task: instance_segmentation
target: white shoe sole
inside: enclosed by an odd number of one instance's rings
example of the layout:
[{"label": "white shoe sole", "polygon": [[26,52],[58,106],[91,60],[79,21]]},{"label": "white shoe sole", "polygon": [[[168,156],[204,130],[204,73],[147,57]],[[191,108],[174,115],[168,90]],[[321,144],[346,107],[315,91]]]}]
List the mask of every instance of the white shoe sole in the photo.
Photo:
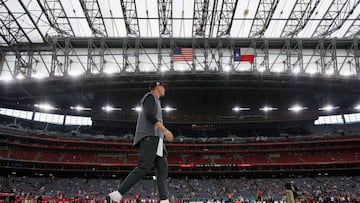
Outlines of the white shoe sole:
[{"label": "white shoe sole", "polygon": [[121,198],[122,200],[122,195],[118,192],[120,191],[114,191],[108,194],[108,195],[110,199],[110,200],[115,202],[120,203]]}]

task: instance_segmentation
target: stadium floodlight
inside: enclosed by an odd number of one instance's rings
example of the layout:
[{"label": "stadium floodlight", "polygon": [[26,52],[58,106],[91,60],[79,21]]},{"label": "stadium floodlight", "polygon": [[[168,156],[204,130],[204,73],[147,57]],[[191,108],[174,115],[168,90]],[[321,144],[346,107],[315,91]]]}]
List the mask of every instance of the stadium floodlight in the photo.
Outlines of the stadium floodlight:
[{"label": "stadium floodlight", "polygon": [[243,111],[244,111],[250,110],[250,108],[246,108],[235,106],[237,107],[233,107],[232,110],[236,112]]},{"label": "stadium floodlight", "polygon": [[169,70],[167,66],[164,64],[163,63],[160,67],[160,71],[163,72],[167,72]]},{"label": "stadium floodlight", "polygon": [[303,110],[306,110],[307,108],[308,107],[303,107],[298,105],[294,105],[293,107],[288,108],[288,110],[295,112],[299,112]]},{"label": "stadium floodlight", "polygon": [[80,70],[72,70],[68,72],[68,75],[72,77],[77,77],[82,75],[84,73]]},{"label": "stadium floodlight", "polygon": [[71,105],[70,109],[78,111],[88,111],[92,109],[90,108],[83,107],[79,105],[74,107],[72,106]]},{"label": "stadium floodlight", "polygon": [[178,71],[182,72],[186,72],[188,69],[187,70],[186,66],[180,66],[178,69]]},{"label": "stadium floodlight", "polygon": [[327,106],[319,108],[320,111],[325,111],[329,112],[339,108],[340,107],[335,107],[331,105],[327,105]]},{"label": "stadium floodlight", "polygon": [[21,80],[25,79],[25,76],[21,73],[19,73],[16,77],[16,79]]},{"label": "stadium floodlight", "polygon": [[34,106],[40,109],[47,111],[53,110],[57,110],[57,108],[47,103],[42,103],[40,104],[34,104]]},{"label": "stadium floodlight", "polygon": [[308,69],[307,73],[311,75],[314,75],[318,73],[318,72],[315,68],[312,68]]},{"label": "stadium floodlight", "polygon": [[132,110],[139,112],[143,109],[139,106],[135,106],[137,107],[132,108]]},{"label": "stadium floodlight", "polygon": [[37,72],[33,74],[32,73],[31,77],[39,80],[46,78],[47,76],[45,73]]},{"label": "stadium floodlight", "polygon": [[358,105],[354,107],[354,109],[360,111],[360,104],[358,104]]},{"label": "stadium floodlight", "polygon": [[164,108],[161,109],[167,112],[173,111],[178,109],[171,107],[167,106]]},{"label": "stadium floodlight", "polygon": [[300,68],[299,67],[296,67],[291,71],[296,75],[300,73]]},{"label": "stadium floodlight", "polygon": [[144,66],[146,67],[142,67],[141,72],[154,72],[154,69],[150,66]]},{"label": "stadium floodlight", "polygon": [[271,70],[276,73],[281,73],[285,71],[281,68],[276,67],[273,69]]},{"label": "stadium floodlight", "polygon": [[109,106],[104,106],[106,107],[102,107],[102,109],[108,112],[113,111],[113,107]]},{"label": "stadium floodlight", "polygon": [[334,70],[333,69],[329,69],[325,71],[325,74],[329,76],[334,75]]},{"label": "stadium floodlight", "polygon": [[223,71],[226,72],[230,72],[231,70],[231,65],[230,64],[226,64],[225,66],[224,64]]},{"label": "stadium floodlight", "polygon": [[258,109],[264,111],[265,112],[277,110],[277,108],[265,106],[265,107]]},{"label": "stadium floodlight", "polygon": [[345,70],[341,72],[340,71],[340,75],[346,77],[354,76],[356,73],[357,72],[352,72],[349,70]]},{"label": "stadium floodlight", "polygon": [[300,73],[301,69],[299,64],[298,63],[297,61],[295,64],[293,64],[292,74],[293,73],[296,75]]},{"label": "stadium floodlight", "polygon": [[0,77],[0,81],[1,80],[5,82],[9,82],[13,80],[14,78],[10,75],[4,75]]},{"label": "stadium floodlight", "polygon": [[116,111],[120,111],[123,109],[119,108],[116,108],[109,105],[102,107],[102,111],[103,110],[107,112]]},{"label": "stadium floodlight", "polygon": [[266,68],[264,64],[262,62],[259,66],[259,68],[257,70],[262,73],[263,72],[267,69]]},{"label": "stadium floodlight", "polygon": [[104,68],[103,72],[108,75],[112,75],[117,72],[116,68],[108,67],[109,68]]}]

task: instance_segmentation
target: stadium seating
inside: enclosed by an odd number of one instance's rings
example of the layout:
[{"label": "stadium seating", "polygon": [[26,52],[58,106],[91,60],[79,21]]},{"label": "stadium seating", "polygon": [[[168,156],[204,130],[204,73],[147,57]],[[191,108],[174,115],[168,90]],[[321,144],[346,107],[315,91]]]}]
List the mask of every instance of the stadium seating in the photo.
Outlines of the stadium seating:
[{"label": "stadium seating", "polygon": [[61,156],[62,155],[58,152],[52,152],[48,151],[50,152],[40,152],[39,156],[37,160],[37,161],[50,162],[58,162]]},{"label": "stadium seating", "polygon": [[137,162],[138,157],[133,155],[129,156],[127,158],[127,164],[136,164]]},{"label": "stadium seating", "polygon": [[[313,138],[309,137],[289,139],[278,138],[274,139],[257,140],[251,139],[247,142],[241,140],[238,144],[234,139],[232,143],[223,143],[220,141],[208,143],[206,140],[194,143],[181,141],[176,141],[173,143],[167,143],[168,157],[168,161],[170,168],[170,172],[175,172],[190,171],[187,168],[195,168],[190,170],[195,170],[212,172],[213,171],[229,170],[228,166],[237,167],[246,167],[247,171],[257,170],[256,166],[268,166],[268,168],[261,168],[262,171],[267,170],[276,170],[281,171],[285,169],[281,166],[287,166],[286,170],[292,171],[291,165],[295,167],[302,165],[307,166],[317,167],[317,163],[322,163],[331,167],[335,164],[342,170],[341,166],[345,164],[360,164],[360,137],[355,135],[337,136],[327,138],[315,137]],[[87,139],[79,137],[67,137],[61,133],[61,137],[54,135],[41,135],[34,133],[19,132],[6,130],[1,138],[2,142],[6,144],[0,151],[0,157],[36,164],[28,166],[40,169],[47,166],[43,164],[52,164],[51,168],[56,169],[61,167],[61,170],[80,170],[87,167],[87,163],[93,170],[106,171],[129,170],[137,164],[137,149],[132,146],[131,139],[121,138],[109,138],[103,137],[96,139],[93,137]],[[65,169],[61,164],[65,163]]]},{"label": "stadium seating", "polygon": [[0,149],[0,157],[3,158],[8,158],[8,149]]},{"label": "stadium seating", "polygon": [[168,159],[168,164],[177,164],[184,163],[183,158],[184,157],[178,156],[169,156]]},{"label": "stadium seating", "polygon": [[74,162],[89,163],[94,159],[95,155],[94,153],[85,154],[77,153],[66,153],[64,155],[60,161],[63,162]]},{"label": "stadium seating", "polygon": [[258,164],[271,163],[273,162],[266,156],[268,155],[264,155],[260,154],[258,155],[246,155],[240,156],[241,161],[242,159],[242,163]]},{"label": "stadium seating", "polygon": [[213,159],[214,163],[217,164],[225,164],[223,165],[230,164],[236,164],[240,162],[240,161],[236,156],[232,156],[226,155],[228,156],[223,156],[220,158]]},{"label": "stadium seating", "polygon": [[211,164],[211,163],[210,159],[205,158],[201,156],[186,156],[185,159],[185,163],[203,164],[203,165],[207,164]]},{"label": "stadium seating", "polygon": [[22,149],[15,148],[17,149],[12,149],[11,152],[11,157],[12,159],[23,160],[34,160],[36,155],[39,152],[35,151]]},{"label": "stadium seating", "polygon": [[346,161],[344,162],[348,161],[350,162],[353,161],[359,161],[360,157],[360,153],[358,152],[333,152],[329,154],[334,160],[339,161]]},{"label": "stadium seating", "polygon": [[301,159],[305,161],[303,162],[309,163],[313,163],[328,162],[332,162],[334,161],[332,157],[331,158],[328,154],[324,153],[312,153],[310,154],[305,154],[301,156]]},{"label": "stadium seating", "polygon": [[271,156],[269,159],[274,163],[303,163],[303,160],[299,157],[294,155],[280,154],[282,155],[275,156]]},{"label": "stadium seating", "polygon": [[125,164],[127,162],[127,158],[124,156],[108,155],[98,155],[100,156],[95,156],[94,162],[97,163],[106,163],[121,164]]}]

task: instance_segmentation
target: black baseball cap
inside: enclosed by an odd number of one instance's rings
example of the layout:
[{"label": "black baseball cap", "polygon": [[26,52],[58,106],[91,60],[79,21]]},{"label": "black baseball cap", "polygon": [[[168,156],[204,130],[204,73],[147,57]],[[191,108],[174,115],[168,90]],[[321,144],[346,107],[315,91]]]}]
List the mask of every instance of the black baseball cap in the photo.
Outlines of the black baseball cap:
[{"label": "black baseball cap", "polygon": [[168,86],[168,84],[165,84],[159,81],[154,81],[150,83],[149,88],[151,90],[158,86],[163,86],[166,90]]}]

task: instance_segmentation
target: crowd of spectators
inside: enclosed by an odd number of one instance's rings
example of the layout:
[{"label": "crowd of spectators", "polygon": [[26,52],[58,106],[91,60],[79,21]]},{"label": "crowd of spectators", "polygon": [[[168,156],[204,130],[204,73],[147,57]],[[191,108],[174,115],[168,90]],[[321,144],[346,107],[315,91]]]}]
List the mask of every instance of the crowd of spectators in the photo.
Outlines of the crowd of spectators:
[{"label": "crowd of spectators", "polygon": [[[244,202],[256,202],[260,197],[261,201],[272,202],[279,201],[285,201],[286,189],[284,184],[292,182],[298,187],[297,196],[297,202],[355,202],[359,200],[360,196],[360,176],[344,176],[338,177],[318,176],[319,177],[275,178],[252,179],[244,177],[231,179],[224,177],[215,178],[203,177],[199,179],[189,178],[170,178],[168,182],[170,195],[175,200],[188,201],[235,202],[236,200]],[[108,192],[117,188],[123,179],[95,179],[73,178],[37,177],[9,177],[11,178],[2,178],[0,189],[5,184],[5,180],[9,182],[11,189],[18,197],[33,198],[38,196],[60,198],[72,198],[93,199],[102,202]],[[140,195],[141,199],[151,199],[157,196],[154,179],[150,178],[143,180],[136,185],[125,195],[125,199],[135,199],[136,195]]]}]

